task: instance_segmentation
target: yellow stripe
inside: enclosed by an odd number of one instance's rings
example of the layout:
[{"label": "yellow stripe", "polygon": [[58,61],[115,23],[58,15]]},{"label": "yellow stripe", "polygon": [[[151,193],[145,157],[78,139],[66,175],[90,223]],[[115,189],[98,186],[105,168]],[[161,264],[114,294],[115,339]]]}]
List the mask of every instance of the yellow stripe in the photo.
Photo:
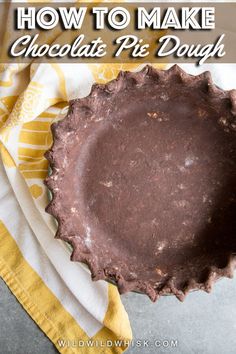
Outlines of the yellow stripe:
[{"label": "yellow stripe", "polygon": [[20,161],[29,162],[36,162],[42,159],[42,156],[38,157],[33,157],[29,156],[19,155],[18,157]]},{"label": "yellow stripe", "polygon": [[19,141],[22,143],[30,144],[35,145],[49,145],[51,142],[52,141],[51,132],[31,132],[21,131],[19,137]]},{"label": "yellow stripe", "polygon": [[48,161],[45,159],[41,160],[43,161],[37,162],[25,163],[21,163],[19,166],[19,170],[21,171],[38,170],[43,170],[48,169]]},{"label": "yellow stripe", "polygon": [[22,127],[22,130],[39,131],[48,132],[50,129],[51,122],[34,121],[33,121],[25,123]]},{"label": "yellow stripe", "polygon": [[44,112],[42,113],[37,117],[42,118],[54,118],[58,115],[55,113],[54,115],[54,113]]},{"label": "yellow stripe", "polygon": [[56,108],[60,108],[61,109],[66,107],[67,105],[68,107],[68,102],[67,101],[63,101],[58,103],[57,103],[55,107]]},{"label": "yellow stripe", "polygon": [[2,109],[0,107],[0,128],[3,126],[6,121],[8,117],[8,113],[7,113]]},{"label": "yellow stripe", "polygon": [[49,98],[48,101],[52,109],[53,108],[66,108],[64,107],[68,106],[68,102],[66,101],[62,101],[62,99],[58,97],[56,98]]},{"label": "yellow stripe", "polygon": [[2,157],[2,161],[5,166],[9,168],[13,167],[17,167],[16,166],[15,162],[8,151],[2,143],[0,141],[0,152]]},{"label": "yellow stripe", "polygon": [[42,170],[40,171],[23,171],[22,174],[24,178],[31,179],[35,179],[39,178],[41,179],[45,179],[48,174],[48,170]]},{"label": "yellow stripe", "polygon": [[0,97],[0,102],[5,106],[8,111],[11,111],[18,97],[19,96],[5,96],[1,98]]},{"label": "yellow stripe", "polygon": [[19,147],[18,152],[19,155],[26,156],[29,158],[40,158],[44,155],[45,151],[46,150],[40,149],[35,149],[23,147]]},{"label": "yellow stripe", "polygon": [[[90,339],[70,314],[65,309],[57,298],[45,284],[41,278],[24,258],[15,241],[1,220],[0,220],[0,247],[1,251],[0,258],[0,275],[26,311],[55,345],[61,354],[113,354],[123,352],[122,348],[106,348],[94,347],[90,348],[84,347],[77,348],[69,347],[60,347],[58,342],[62,339],[68,340],[72,342],[75,340],[81,340],[86,341]],[[125,326],[122,320],[127,321],[127,314],[124,318],[124,310],[119,298],[117,290],[114,286],[109,285],[109,298],[110,302],[104,322],[112,326],[123,328],[120,332],[121,336],[124,328],[128,335],[124,337],[114,335],[113,331],[109,328],[103,328],[91,339],[100,341],[126,339],[131,339],[130,333],[131,333],[130,327]],[[118,312],[121,317],[117,320]]]}]

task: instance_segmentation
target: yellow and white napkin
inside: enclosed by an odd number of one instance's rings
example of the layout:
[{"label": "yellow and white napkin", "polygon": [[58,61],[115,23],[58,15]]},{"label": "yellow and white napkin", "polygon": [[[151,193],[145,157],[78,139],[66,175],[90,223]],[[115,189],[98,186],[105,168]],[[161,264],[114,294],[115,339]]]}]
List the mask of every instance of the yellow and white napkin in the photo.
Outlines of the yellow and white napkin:
[{"label": "yellow and white napkin", "polygon": [[[105,82],[116,77],[120,69],[133,69],[138,65],[108,64],[37,64],[32,61],[30,64],[0,64],[0,179],[1,183],[0,194],[0,274],[18,300],[38,325],[62,353],[119,353],[124,351],[132,337],[128,316],[122,304],[116,287],[103,281],[92,282],[89,272],[80,264],[70,262],[70,251],[64,242],[54,239],[56,228],[53,218],[44,212],[48,201],[48,192],[42,181],[48,175],[48,163],[44,157],[44,153],[50,146],[52,142],[50,127],[53,121],[63,114],[69,100],[88,95],[93,82]],[[6,2],[6,12],[0,14],[0,41],[12,34],[8,30],[6,18],[10,4]],[[52,33],[49,40],[53,40]]]}]

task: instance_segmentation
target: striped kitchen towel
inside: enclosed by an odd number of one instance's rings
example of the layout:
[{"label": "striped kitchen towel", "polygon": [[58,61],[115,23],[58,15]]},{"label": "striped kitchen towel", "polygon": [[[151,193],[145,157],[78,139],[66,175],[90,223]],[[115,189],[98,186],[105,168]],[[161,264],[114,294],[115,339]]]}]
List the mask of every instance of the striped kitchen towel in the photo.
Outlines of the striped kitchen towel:
[{"label": "striped kitchen towel", "polygon": [[126,348],[132,335],[127,314],[122,304],[116,287],[103,281],[92,282],[89,273],[81,264],[70,262],[70,251],[62,241],[53,239],[56,227],[52,217],[45,213],[45,207],[48,202],[48,194],[43,182],[48,172],[48,164],[44,157],[44,153],[50,146],[52,141],[50,129],[51,123],[63,113],[69,99],[88,94],[92,83],[96,80],[102,82],[115,77],[121,66],[90,65],[76,64],[36,64],[32,63],[28,65],[18,64],[0,65],[0,148],[1,154],[0,175],[1,182],[0,197],[0,274],[18,300],[38,325],[62,353],[72,353],[76,352],[87,353],[120,353]]}]

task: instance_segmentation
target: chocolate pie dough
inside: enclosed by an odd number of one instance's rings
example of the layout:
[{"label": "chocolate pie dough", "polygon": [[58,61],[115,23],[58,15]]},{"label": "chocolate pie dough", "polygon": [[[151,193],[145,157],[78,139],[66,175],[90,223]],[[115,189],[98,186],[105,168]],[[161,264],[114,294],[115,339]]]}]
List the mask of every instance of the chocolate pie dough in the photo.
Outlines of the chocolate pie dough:
[{"label": "chocolate pie dough", "polygon": [[210,290],[214,281],[223,276],[232,277],[236,257],[236,91],[223,91],[214,85],[208,72],[195,76],[189,75],[176,66],[164,71],[147,66],[138,73],[121,72],[117,79],[105,85],[94,85],[88,97],[71,101],[67,116],[61,121],[53,124],[52,129],[54,143],[46,155],[53,173],[45,180],[54,197],[46,209],[58,220],[57,237],[70,243],[73,247],[72,260],[87,263],[94,279],[107,279],[116,283],[121,293],[134,290],[147,294],[154,301],[161,295],[173,293],[182,301],[189,291],[195,289]]}]

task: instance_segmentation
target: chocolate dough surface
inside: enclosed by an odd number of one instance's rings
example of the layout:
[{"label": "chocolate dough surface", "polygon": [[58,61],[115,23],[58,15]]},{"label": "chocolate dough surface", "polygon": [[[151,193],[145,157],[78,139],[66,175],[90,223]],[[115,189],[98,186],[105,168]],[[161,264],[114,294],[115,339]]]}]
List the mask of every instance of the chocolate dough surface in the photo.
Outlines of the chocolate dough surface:
[{"label": "chocolate dough surface", "polygon": [[72,259],[88,263],[94,279],[110,279],[117,283],[120,291],[136,290],[147,293],[153,301],[162,294],[173,293],[182,300],[188,291],[197,288],[209,291],[213,281],[222,276],[231,276],[235,264],[236,242],[236,143],[235,91],[226,92],[214,86],[208,73],[195,77],[187,74],[175,66],[167,71],[157,71],[149,67],[138,73],[122,73],[118,79],[106,85],[95,85],[89,97],[72,101],[66,118],[53,126],[54,145],[47,155],[54,173],[45,181],[55,196],[47,209],[58,219],[59,225],[57,236],[69,242],[74,248]]}]

